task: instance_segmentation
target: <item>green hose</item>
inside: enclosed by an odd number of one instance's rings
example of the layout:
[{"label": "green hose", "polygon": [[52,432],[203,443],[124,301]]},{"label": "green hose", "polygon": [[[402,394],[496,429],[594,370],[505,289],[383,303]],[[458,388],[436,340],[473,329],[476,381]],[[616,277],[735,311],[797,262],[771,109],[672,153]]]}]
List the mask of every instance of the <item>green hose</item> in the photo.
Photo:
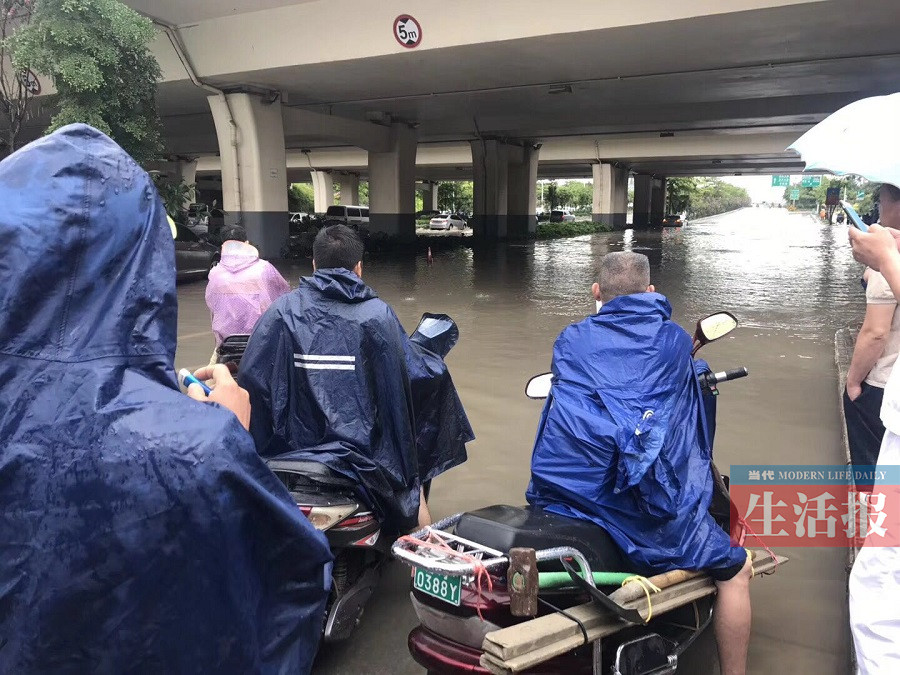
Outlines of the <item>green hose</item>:
[{"label": "green hose", "polygon": [[[539,572],[539,589],[551,589],[565,587],[574,585],[573,580],[567,572]],[[625,579],[634,575],[633,573],[611,572],[594,572],[593,577],[594,581],[597,586],[611,585],[621,585]]]}]

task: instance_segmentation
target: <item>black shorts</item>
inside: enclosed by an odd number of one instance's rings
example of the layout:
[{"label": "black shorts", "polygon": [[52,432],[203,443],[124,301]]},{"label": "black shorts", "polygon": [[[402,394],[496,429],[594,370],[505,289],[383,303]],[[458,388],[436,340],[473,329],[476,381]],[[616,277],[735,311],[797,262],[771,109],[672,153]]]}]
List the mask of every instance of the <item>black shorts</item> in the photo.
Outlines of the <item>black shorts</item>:
[{"label": "black shorts", "polygon": [[727,581],[733,578],[742,570],[746,563],[746,559],[729,567],[703,570],[716,581]]}]

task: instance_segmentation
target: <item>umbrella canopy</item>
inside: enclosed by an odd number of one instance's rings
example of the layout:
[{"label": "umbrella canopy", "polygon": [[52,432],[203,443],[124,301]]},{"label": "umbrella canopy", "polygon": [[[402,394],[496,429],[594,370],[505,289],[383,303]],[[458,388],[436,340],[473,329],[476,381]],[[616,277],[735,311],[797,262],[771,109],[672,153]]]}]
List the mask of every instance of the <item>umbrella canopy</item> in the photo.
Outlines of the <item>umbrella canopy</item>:
[{"label": "umbrella canopy", "polygon": [[796,151],[806,164],[805,171],[825,171],[839,175],[854,174],[873,182],[888,183],[900,187],[900,92],[890,95],[873,97],[859,100],[840,109],[808,131],[787,149]]}]

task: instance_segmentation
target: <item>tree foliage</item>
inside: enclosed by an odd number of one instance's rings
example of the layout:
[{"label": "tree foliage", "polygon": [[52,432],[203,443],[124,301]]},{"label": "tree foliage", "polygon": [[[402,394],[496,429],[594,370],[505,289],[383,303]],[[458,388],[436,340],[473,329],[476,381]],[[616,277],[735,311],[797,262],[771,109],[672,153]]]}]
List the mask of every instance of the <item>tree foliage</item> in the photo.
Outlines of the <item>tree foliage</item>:
[{"label": "tree foliage", "polygon": [[314,189],[312,185],[305,183],[294,183],[289,186],[288,192],[289,212],[301,212],[311,214],[315,212],[314,199]]},{"label": "tree foliage", "polygon": [[172,183],[159,179],[155,180],[157,189],[164,204],[167,214],[175,219],[180,221],[185,209],[185,204],[194,200],[195,196],[195,184],[177,183]]},{"label": "tree foliage", "polygon": [[441,211],[468,214],[473,212],[474,208],[474,200],[473,183],[470,181],[449,181],[438,183],[438,207]]},{"label": "tree foliage", "polygon": [[752,200],[746,189],[735,186],[720,179],[712,178],[669,178],[667,182],[667,194],[666,213],[687,213],[689,218],[700,218],[730,211],[752,205]]},{"label": "tree foliage", "polygon": [[667,180],[667,198],[666,213],[680,214],[688,212],[692,197],[696,192],[698,187],[696,178],[684,177],[674,177]]},{"label": "tree foliage", "polygon": [[574,211],[585,213],[590,212],[593,202],[593,190],[592,183],[580,181],[567,181],[559,185],[557,192],[559,204]]},{"label": "tree foliage", "polygon": [[32,15],[32,0],[0,0],[0,126],[4,131],[4,137],[0,139],[0,155],[17,150],[17,139],[23,123],[28,119],[33,91],[29,85],[27,74],[12,63],[11,37],[15,31],[30,22]]},{"label": "tree foliage", "polygon": [[701,178],[696,180],[696,186],[690,196],[689,204],[687,209],[688,217],[700,218],[730,211],[752,205],[752,200],[747,190],[730,184],[720,179]]},{"label": "tree foliage", "polygon": [[53,118],[49,131],[71,123],[80,122],[89,124],[108,134],[138,161],[143,162],[158,156],[161,148],[161,126],[155,102],[155,87],[162,74],[149,46],[156,35],[151,22],[117,0],[36,0],[36,7],[31,21],[11,38],[17,68],[29,68],[52,78],[58,92],[58,112]]}]

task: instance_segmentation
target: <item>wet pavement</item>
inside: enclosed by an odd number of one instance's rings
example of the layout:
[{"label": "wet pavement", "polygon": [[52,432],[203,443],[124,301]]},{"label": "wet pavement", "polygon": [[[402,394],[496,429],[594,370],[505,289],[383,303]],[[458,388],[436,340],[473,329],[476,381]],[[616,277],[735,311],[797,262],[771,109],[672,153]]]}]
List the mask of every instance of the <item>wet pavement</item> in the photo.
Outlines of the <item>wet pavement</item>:
[{"label": "wet pavement", "polygon": [[[862,316],[864,300],[858,281],[861,269],[852,259],[843,226],[823,226],[811,217],[776,209],[749,209],[689,224],[685,228],[643,233],[630,231],[474,250],[463,248],[435,253],[430,267],[423,254],[366,258],[363,277],[393,307],[409,331],[424,311],[445,312],[456,318],[462,338],[447,360],[478,439],[469,446],[469,461],[434,481],[430,506],[435,518],[496,503],[523,504],[531,449],[541,405],[523,397],[524,384],[531,375],[548,370],[553,342],[562,328],[593,310],[589,290],[604,253],[626,249],[648,254],[657,290],[669,296],[677,320],[692,333],[696,320],[719,309],[730,310],[742,326],[726,339],[706,347],[701,354],[717,370],[745,365],[751,377],[721,386],[715,454],[720,467],[748,463],[843,464],[833,343],[835,329]],[[753,582],[753,634],[750,649],[750,673],[846,673],[849,647],[846,601],[846,550],[818,548],[777,549],[792,560],[774,576]],[[409,569],[392,563],[353,640],[324,650],[316,664],[316,674],[371,673],[421,673],[406,651],[406,634],[417,623],[408,599]],[[213,346],[202,281],[180,285],[178,367],[206,364]],[[312,270],[309,261],[280,266],[292,286]]]}]

